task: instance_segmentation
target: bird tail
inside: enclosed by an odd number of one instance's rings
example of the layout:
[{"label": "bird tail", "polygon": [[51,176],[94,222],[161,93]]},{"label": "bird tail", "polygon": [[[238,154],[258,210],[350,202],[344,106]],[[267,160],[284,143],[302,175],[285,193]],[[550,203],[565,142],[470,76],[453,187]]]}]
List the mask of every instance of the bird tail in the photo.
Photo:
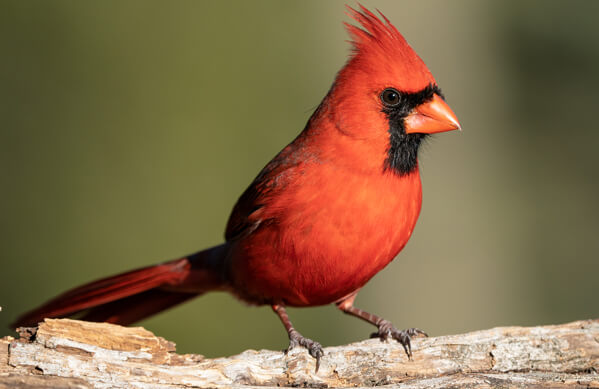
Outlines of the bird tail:
[{"label": "bird tail", "polygon": [[72,289],[62,294],[31,311],[25,313],[12,324],[13,328],[24,326],[34,326],[45,318],[53,318],[77,315],[79,319],[91,321],[106,322],[127,325],[167,309],[210,290],[224,289],[226,285],[223,268],[227,249],[226,244],[222,244],[182,258],[155,265],[134,270],[98,280]]}]

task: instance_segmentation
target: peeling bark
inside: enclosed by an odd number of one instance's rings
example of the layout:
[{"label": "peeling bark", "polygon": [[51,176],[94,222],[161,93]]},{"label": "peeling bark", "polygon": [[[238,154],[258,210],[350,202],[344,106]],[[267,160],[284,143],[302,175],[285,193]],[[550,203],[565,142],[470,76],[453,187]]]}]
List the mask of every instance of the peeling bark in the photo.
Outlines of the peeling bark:
[{"label": "peeling bark", "polygon": [[409,362],[401,345],[373,339],[343,346],[326,348],[318,373],[314,372],[315,362],[304,349],[295,349],[286,354],[279,351],[251,350],[226,358],[207,359],[199,355],[181,355],[176,353],[174,344],[140,327],[124,327],[103,323],[94,323],[64,319],[47,319],[36,328],[22,329],[18,340],[8,337],[0,339],[0,387],[105,388],[116,387],[158,388],[207,387],[266,387],[289,386],[332,387],[364,387],[388,385],[399,388],[493,388],[506,387],[531,388],[540,386],[560,388],[599,388],[599,320],[579,321],[562,325],[535,327],[504,327],[458,335],[413,339],[414,358]]}]

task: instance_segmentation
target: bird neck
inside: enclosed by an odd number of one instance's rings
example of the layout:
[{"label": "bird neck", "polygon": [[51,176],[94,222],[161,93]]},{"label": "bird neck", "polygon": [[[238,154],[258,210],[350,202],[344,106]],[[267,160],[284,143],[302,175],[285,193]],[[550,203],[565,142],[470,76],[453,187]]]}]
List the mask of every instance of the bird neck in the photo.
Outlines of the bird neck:
[{"label": "bird neck", "polygon": [[385,162],[385,169],[391,170],[396,174],[403,176],[412,173],[418,169],[418,153],[420,146],[426,135],[417,133],[413,134],[406,134],[402,128],[396,128],[390,120],[389,139],[390,144]]}]

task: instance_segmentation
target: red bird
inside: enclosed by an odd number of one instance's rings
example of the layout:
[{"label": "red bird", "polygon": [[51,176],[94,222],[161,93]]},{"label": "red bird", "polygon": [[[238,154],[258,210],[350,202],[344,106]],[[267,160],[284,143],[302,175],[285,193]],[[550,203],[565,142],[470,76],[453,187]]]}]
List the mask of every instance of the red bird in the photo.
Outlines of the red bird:
[{"label": "red bird", "polygon": [[361,287],[392,260],[406,244],[412,233],[421,208],[421,185],[417,158],[420,145],[429,134],[458,129],[459,124],[427,67],[387,18],[381,14],[382,20],[360,5],[360,11],[349,8],[350,16],[361,24],[361,28],[345,24],[353,40],[353,52],[348,62],[338,74],[331,88],[299,136],[268,163],[238,200],[229,219],[225,234],[225,243],[182,258],[99,280],[68,291],[18,319],[14,326],[33,325],[47,317],[61,317],[83,312],[81,319],[126,324],[134,322],[209,291],[224,290],[251,304],[269,304],[277,314],[288,332],[291,348],[298,345],[306,348],[318,360],[324,354],[320,344],[304,337],[291,325],[285,306],[307,307],[334,303],[344,312],[370,322],[378,328],[377,335],[384,339],[390,337],[400,342],[410,357],[410,336],[424,333],[416,329],[399,331],[388,321],[354,307],[353,302]]}]

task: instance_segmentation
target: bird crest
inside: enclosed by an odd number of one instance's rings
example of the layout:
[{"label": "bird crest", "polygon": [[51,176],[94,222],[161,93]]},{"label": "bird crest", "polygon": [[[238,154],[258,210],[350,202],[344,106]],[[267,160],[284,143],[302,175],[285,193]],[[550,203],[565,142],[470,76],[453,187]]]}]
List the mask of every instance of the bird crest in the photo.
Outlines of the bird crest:
[{"label": "bird crest", "polygon": [[[370,71],[377,69],[393,77],[396,81],[400,82],[402,90],[408,92],[420,90],[428,85],[435,84],[435,80],[422,60],[411,47],[402,35],[379,10],[380,18],[359,3],[359,11],[347,5],[348,15],[360,24],[361,28],[352,24],[344,22],[345,27],[350,35],[353,53],[348,64],[351,68],[358,67]],[[410,79],[404,76],[410,74]]]}]

